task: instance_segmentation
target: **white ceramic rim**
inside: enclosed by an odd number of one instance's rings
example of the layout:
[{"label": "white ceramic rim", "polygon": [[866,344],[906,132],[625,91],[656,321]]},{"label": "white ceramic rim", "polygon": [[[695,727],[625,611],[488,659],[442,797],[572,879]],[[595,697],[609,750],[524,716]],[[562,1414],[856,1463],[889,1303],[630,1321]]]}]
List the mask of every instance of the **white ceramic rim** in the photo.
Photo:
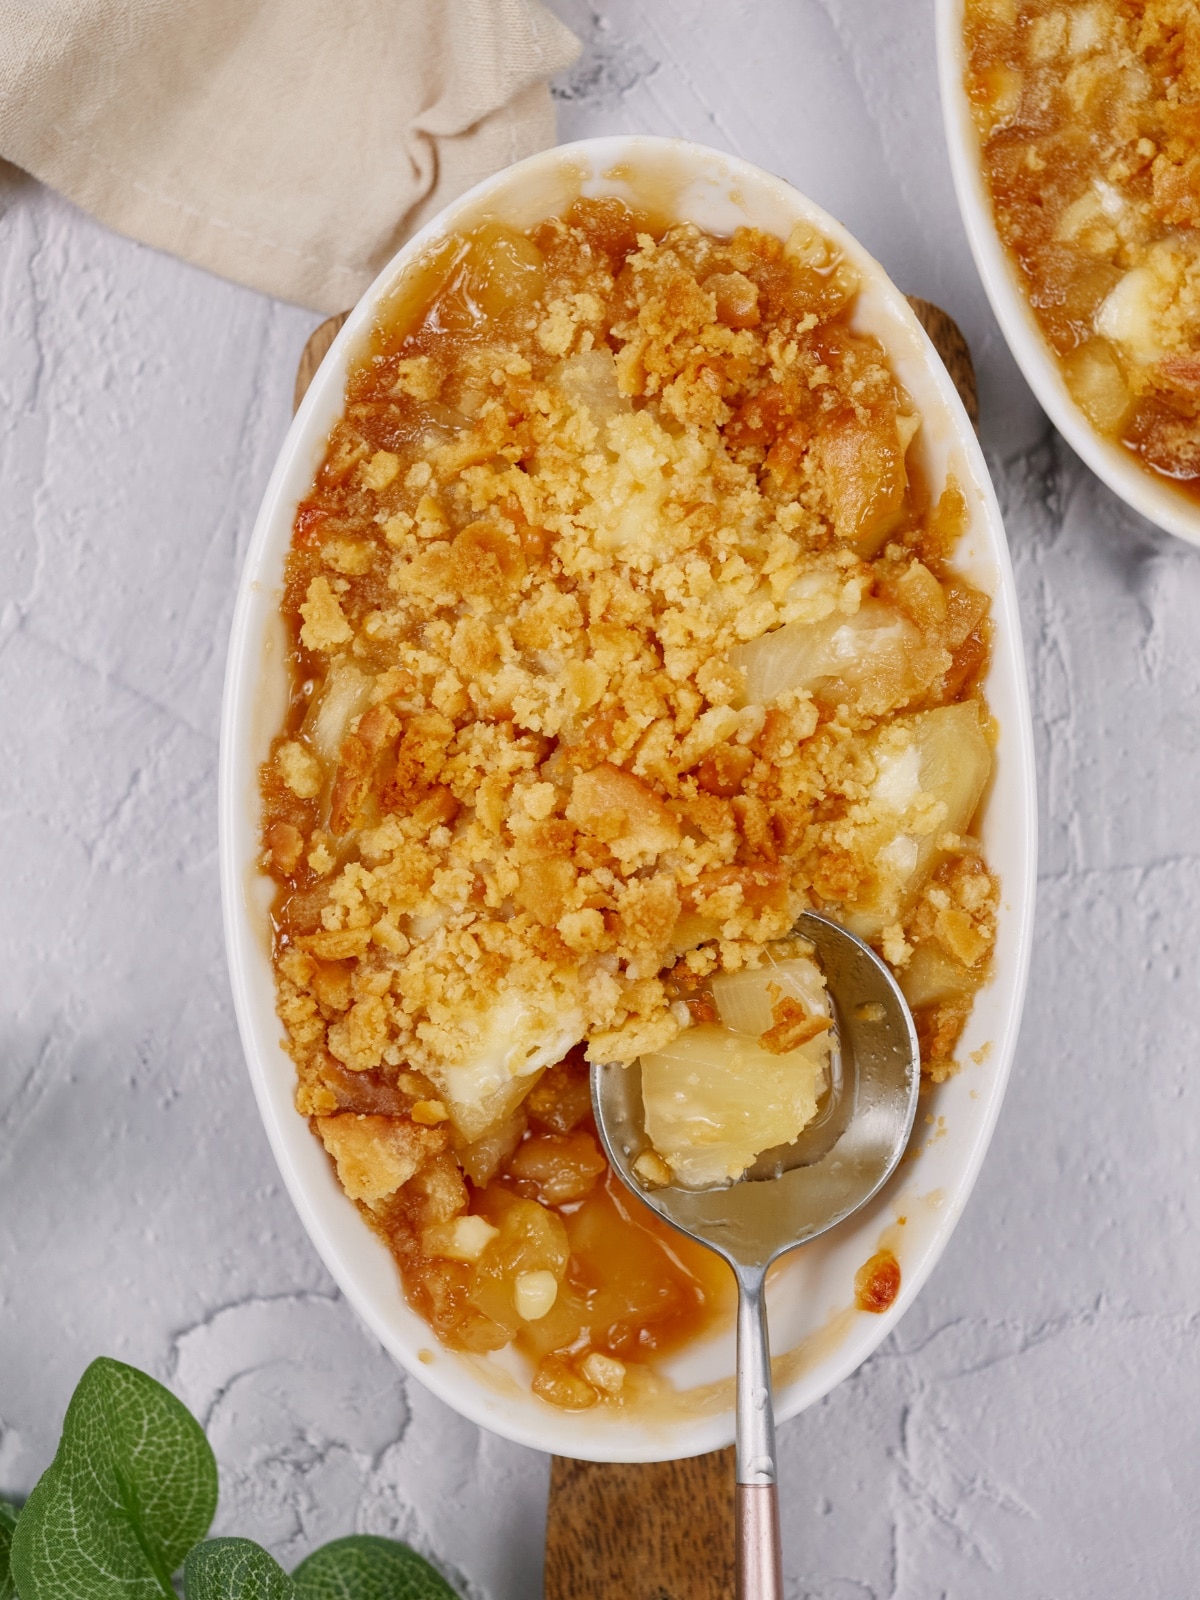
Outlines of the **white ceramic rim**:
[{"label": "white ceramic rim", "polygon": [[996,230],[984,176],[980,146],[963,83],[965,60],[963,32],[964,0],[937,0],[937,51],[944,124],[957,200],[975,262],[1001,331],[1021,371],[1050,420],[1088,467],[1127,505],[1161,529],[1191,543],[1200,545],[1200,505],[1193,505],[1184,494],[1140,467],[1129,453],[1099,434],[1073,400],[1054,354],[1046,342],[1026,298],[1017,269]]},{"label": "white ceramic rim", "polygon": [[[782,1421],[823,1397],[880,1345],[933,1269],[971,1192],[995,1125],[1016,1043],[1031,948],[1036,870],[1036,806],[1032,733],[1014,581],[1000,513],[978,442],[948,375],[902,296],[871,257],[838,223],[782,181],[734,157],[680,140],[634,136],[587,140],[534,156],[479,185],[423,228],[391,262],[351,314],[293,420],[266,491],[241,576],[230,640],[221,729],[219,806],[222,895],[232,991],[250,1076],[268,1137],[286,1187],[323,1262],[362,1320],[408,1372],[469,1419],[526,1446],[585,1459],[634,1461],[677,1458],[723,1447],[733,1436],[732,1383],[727,1405],[662,1417],[633,1411],[565,1413],[538,1400],[497,1361],[443,1351],[403,1298],[390,1257],[342,1193],[321,1147],[293,1106],[295,1078],[275,1012],[258,841],[257,769],[282,714],[278,584],[297,502],[312,481],[329,429],[341,413],[346,367],[382,296],[434,240],[489,213],[514,218],[514,195],[540,185],[551,191],[576,169],[589,173],[587,192],[612,192],[617,164],[652,172],[662,167],[693,179],[684,212],[709,204],[748,215],[806,220],[836,241],[858,268],[874,323],[885,324],[888,353],[921,407],[926,435],[959,476],[971,506],[967,567],[992,595],[997,637],[987,691],[1001,730],[983,836],[990,859],[1001,873],[1003,903],[993,980],[980,993],[962,1048],[977,1045],[977,1063],[934,1091],[932,1106],[947,1123],[918,1146],[869,1210],[791,1257],[771,1300],[777,1355],[790,1349],[789,1321],[819,1311],[826,1321],[809,1330],[791,1376],[777,1386],[777,1415]],[[899,1240],[900,1214],[905,1216],[902,1289],[894,1305],[880,1317],[850,1311],[852,1269],[876,1249],[886,1228]],[[724,1384],[733,1364],[731,1328],[703,1356]],[[683,1387],[697,1376],[679,1372]]]}]

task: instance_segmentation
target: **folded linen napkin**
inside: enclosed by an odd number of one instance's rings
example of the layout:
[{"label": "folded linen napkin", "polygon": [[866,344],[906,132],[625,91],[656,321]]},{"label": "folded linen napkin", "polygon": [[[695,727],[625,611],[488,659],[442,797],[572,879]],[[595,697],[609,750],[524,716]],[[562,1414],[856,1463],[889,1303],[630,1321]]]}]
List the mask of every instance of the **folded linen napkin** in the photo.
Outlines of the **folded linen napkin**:
[{"label": "folded linen napkin", "polygon": [[554,142],[554,116],[546,79],[576,58],[578,42],[537,0],[0,0],[0,153],[119,231],[270,294],[328,312],[351,306],[406,236],[449,200],[495,170]]}]

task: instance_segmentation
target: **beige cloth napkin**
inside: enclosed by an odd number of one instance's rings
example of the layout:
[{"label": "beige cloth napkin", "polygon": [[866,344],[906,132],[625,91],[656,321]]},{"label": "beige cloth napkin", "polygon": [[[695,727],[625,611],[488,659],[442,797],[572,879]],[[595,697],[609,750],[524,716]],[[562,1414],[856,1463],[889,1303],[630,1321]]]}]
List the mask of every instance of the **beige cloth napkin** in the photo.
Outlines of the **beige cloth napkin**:
[{"label": "beige cloth napkin", "polygon": [[554,142],[554,116],[546,79],[576,58],[575,36],[533,0],[0,0],[0,153],[119,231],[267,293],[331,313],[351,306],[406,236],[448,201],[491,172]]}]

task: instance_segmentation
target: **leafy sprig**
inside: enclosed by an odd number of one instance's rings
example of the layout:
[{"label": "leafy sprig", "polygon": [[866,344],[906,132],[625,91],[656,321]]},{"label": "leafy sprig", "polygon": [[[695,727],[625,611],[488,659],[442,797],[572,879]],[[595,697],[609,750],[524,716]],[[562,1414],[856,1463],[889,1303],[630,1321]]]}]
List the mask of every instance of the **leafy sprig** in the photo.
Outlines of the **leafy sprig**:
[{"label": "leafy sprig", "polygon": [[242,1538],[205,1539],[218,1503],[216,1461],[200,1426],[168,1390],[140,1370],[102,1357],[87,1367],[69,1404],[57,1455],[20,1510],[0,1500],[0,1600],[178,1600],[173,1579],[182,1565],[185,1600],[456,1600],[455,1592],[422,1557],[400,1542],[363,1535],[336,1540],[310,1555],[290,1577],[261,1546]]},{"label": "leafy sprig", "polygon": [[12,1534],[15,1529],[18,1515],[17,1509],[8,1502],[0,1501],[0,1600],[12,1600],[16,1592],[11,1578],[10,1561]]},{"label": "leafy sprig", "polygon": [[251,1541],[238,1538],[223,1538],[198,1544],[188,1555],[184,1567],[185,1600],[296,1600],[297,1592],[294,1582],[263,1548]]},{"label": "leafy sprig", "polygon": [[175,1599],[171,1576],[211,1524],[217,1505],[217,1464],[201,1429],[186,1409],[166,1389],[136,1369],[103,1358],[88,1366],[69,1404],[56,1457],[33,1490],[18,1519],[11,1552],[12,1577],[23,1600],[145,1600]]},{"label": "leafy sprig", "polygon": [[294,1572],[297,1600],[458,1600],[453,1590],[428,1562],[405,1545],[379,1536],[361,1535],[336,1540],[315,1551]]}]

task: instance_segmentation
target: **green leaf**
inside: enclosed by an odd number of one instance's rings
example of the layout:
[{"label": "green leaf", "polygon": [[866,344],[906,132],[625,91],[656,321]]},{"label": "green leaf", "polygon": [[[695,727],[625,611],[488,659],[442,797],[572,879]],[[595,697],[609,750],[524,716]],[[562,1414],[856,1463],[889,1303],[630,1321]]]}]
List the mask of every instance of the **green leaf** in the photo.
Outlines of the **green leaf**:
[{"label": "green leaf", "polygon": [[7,1502],[0,1501],[0,1600],[14,1600],[16,1593],[10,1571],[10,1552],[13,1532],[16,1526],[18,1514],[17,1509]]},{"label": "green leaf", "polygon": [[274,1559],[259,1544],[240,1538],[222,1538],[197,1545],[187,1556],[184,1567],[185,1600],[296,1600],[296,1592],[292,1581]]},{"label": "green leaf", "polygon": [[297,1600],[458,1600],[457,1594],[428,1562],[404,1544],[377,1536],[357,1535],[334,1541],[313,1552],[293,1573]]},{"label": "green leaf", "polygon": [[208,1531],[217,1503],[217,1466],[202,1431],[183,1405],[148,1375],[106,1357],[88,1366],[68,1406],[58,1452],[21,1511],[12,1545],[12,1576],[22,1600],[175,1600],[170,1578],[190,1548]]}]

